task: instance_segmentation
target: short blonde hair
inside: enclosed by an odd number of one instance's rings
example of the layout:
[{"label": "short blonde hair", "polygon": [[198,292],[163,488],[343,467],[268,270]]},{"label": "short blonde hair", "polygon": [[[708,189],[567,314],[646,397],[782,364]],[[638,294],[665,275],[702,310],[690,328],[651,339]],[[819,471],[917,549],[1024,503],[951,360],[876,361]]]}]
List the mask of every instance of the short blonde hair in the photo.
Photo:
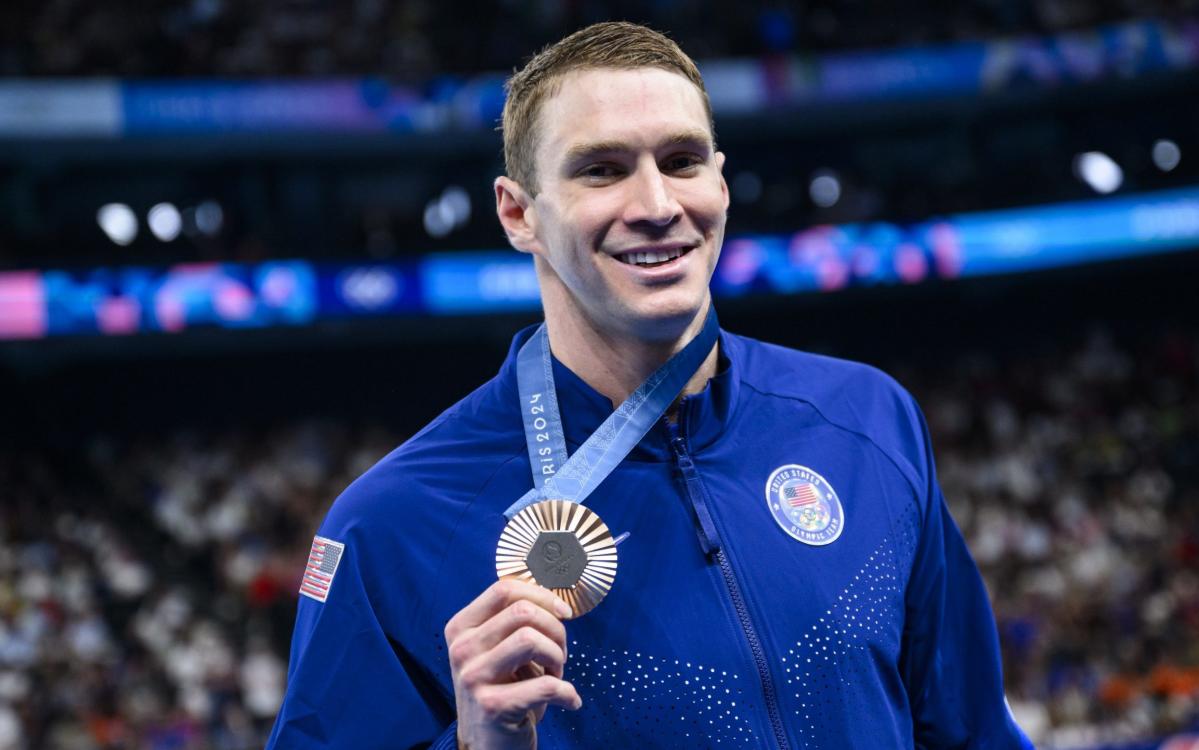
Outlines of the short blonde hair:
[{"label": "short blonde hair", "polygon": [[715,133],[709,97],[696,65],[674,42],[663,34],[641,25],[625,22],[603,22],[586,27],[543,49],[507,81],[505,87],[507,95],[502,117],[504,156],[507,175],[532,195],[538,193],[535,157],[538,140],[538,119],[542,103],[555,94],[563,76],[571,71],[598,68],[629,69],[649,67],[680,73],[699,89],[713,138]]}]

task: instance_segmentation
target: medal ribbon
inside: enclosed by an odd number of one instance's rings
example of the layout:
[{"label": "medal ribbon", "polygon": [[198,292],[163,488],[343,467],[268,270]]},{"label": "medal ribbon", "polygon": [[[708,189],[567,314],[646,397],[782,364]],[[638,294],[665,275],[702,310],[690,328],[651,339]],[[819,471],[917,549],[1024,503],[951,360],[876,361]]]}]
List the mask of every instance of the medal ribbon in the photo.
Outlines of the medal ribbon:
[{"label": "medal ribbon", "polygon": [[509,519],[527,506],[544,499],[562,499],[582,504],[595,488],[611,473],[661,417],[707,357],[720,334],[714,308],[710,308],[703,327],[696,337],[647,378],[598,428],[573,454],[569,457],[556,396],[548,335],[544,323],[518,352],[517,375],[526,440],[535,486],[504,512]]}]

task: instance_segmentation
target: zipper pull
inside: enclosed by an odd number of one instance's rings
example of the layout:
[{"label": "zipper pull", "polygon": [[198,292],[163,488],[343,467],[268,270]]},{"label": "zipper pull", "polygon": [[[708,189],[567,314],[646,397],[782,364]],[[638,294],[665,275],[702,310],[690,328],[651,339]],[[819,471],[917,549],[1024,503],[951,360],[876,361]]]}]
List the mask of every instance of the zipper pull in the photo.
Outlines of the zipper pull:
[{"label": "zipper pull", "polygon": [[683,477],[688,498],[694,511],[700,545],[705,555],[711,555],[722,547],[706,501],[706,495],[699,476],[677,423],[668,422],[670,441],[677,465]]}]

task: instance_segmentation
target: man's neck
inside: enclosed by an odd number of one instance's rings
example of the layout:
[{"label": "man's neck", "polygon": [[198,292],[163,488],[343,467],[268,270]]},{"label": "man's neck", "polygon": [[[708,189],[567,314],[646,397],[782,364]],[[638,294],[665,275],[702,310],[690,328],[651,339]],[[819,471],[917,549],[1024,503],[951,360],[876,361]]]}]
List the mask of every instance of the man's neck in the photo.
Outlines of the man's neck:
[{"label": "man's neck", "polygon": [[[710,300],[678,337],[668,337],[665,341],[645,340],[636,336],[600,329],[580,314],[547,315],[547,328],[552,352],[556,358],[598,392],[610,399],[614,407],[618,406],[655,371],[694,338],[704,326]],[[717,370],[718,348],[716,344],[682,391],[683,396],[702,391]]]}]

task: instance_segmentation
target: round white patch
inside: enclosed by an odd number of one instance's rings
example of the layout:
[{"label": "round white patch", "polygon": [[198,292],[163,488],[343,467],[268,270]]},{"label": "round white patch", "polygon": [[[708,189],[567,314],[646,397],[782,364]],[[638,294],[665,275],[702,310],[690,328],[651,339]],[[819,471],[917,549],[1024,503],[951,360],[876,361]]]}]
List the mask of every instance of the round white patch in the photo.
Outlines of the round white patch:
[{"label": "round white patch", "polygon": [[824,477],[807,467],[795,464],[779,466],[771,473],[766,483],[765,492],[768,508],[772,516],[783,530],[798,541],[814,546],[824,546],[837,540],[844,529],[844,511],[836,492]]}]

